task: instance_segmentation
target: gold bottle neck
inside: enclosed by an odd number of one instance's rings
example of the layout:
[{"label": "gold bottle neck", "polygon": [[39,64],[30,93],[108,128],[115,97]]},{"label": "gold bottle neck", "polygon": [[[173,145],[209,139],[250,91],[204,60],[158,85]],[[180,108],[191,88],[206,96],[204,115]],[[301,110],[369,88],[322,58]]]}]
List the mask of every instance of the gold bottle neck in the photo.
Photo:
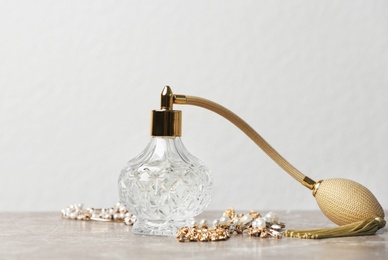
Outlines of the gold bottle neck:
[{"label": "gold bottle neck", "polygon": [[151,117],[151,136],[160,136],[177,137],[181,136],[182,132],[182,115],[181,111],[175,110],[153,110]]}]

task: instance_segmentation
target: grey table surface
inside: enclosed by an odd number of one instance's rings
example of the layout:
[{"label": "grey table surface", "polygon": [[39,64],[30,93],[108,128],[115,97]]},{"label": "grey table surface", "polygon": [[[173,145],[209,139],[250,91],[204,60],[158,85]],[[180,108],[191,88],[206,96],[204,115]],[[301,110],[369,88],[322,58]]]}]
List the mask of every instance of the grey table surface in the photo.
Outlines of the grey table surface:
[{"label": "grey table surface", "polygon": [[[0,213],[0,259],[255,259],[259,258],[268,259],[368,259],[388,259],[388,233],[387,228],[379,230],[377,235],[369,236],[311,240],[291,238],[284,238],[280,239],[251,237],[247,235],[233,235],[228,241],[212,242],[191,242],[179,243],[174,237],[141,236],[133,234],[130,226],[119,223],[67,220],[62,218],[59,212],[44,212],[14,213]],[[335,226],[319,211],[297,211],[293,212],[278,212],[279,217],[282,222],[286,222],[287,228],[297,229],[331,227]],[[204,212],[198,218],[213,219],[220,216],[223,212]]]}]

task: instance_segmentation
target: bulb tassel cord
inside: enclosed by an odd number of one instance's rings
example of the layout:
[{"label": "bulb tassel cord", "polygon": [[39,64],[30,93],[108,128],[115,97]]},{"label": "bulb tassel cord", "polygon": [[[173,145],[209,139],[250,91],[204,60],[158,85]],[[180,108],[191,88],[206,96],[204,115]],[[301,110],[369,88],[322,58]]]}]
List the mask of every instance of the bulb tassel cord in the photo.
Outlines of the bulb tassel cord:
[{"label": "bulb tassel cord", "polygon": [[[216,113],[228,120],[240,129],[270,157],[274,161],[284,170],[295,179],[310,189],[313,189],[313,185],[315,182],[310,179],[293,166],[285,159],[269,144],[265,141],[263,137],[259,134],[247,123],[237,115],[228,109],[212,101],[202,98],[193,96],[175,95],[174,103],[179,104],[184,104],[196,106],[204,108]],[[307,186],[306,183],[307,178],[312,181],[308,184],[312,186]]]}]

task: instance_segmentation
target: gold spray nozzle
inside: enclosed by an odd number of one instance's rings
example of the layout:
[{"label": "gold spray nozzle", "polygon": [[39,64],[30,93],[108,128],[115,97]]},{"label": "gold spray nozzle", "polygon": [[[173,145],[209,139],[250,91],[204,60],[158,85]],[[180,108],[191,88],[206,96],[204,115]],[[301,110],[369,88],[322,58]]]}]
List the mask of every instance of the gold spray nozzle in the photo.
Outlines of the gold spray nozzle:
[{"label": "gold spray nozzle", "polygon": [[161,96],[161,109],[168,110],[172,110],[173,108],[173,98],[174,96],[172,91],[170,87],[169,86],[165,86],[162,91]]}]

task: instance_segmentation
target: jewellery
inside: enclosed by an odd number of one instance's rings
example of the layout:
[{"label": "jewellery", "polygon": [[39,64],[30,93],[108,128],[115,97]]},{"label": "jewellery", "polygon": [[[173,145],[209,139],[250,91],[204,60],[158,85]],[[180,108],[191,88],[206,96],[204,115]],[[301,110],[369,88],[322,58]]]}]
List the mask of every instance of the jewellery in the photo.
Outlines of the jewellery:
[{"label": "jewellery", "polygon": [[226,240],[230,238],[233,233],[242,234],[245,232],[252,236],[260,237],[262,238],[269,237],[282,238],[281,230],[285,227],[284,223],[279,222],[277,214],[272,212],[267,213],[263,218],[257,211],[251,211],[247,214],[236,214],[234,209],[227,209],[220,218],[212,221],[212,227],[209,228],[208,221],[203,219],[198,223],[194,222],[190,227],[184,226],[177,232],[176,237],[180,242],[190,241],[193,242],[202,242]]},{"label": "jewellery", "polygon": [[62,209],[62,217],[66,219],[79,220],[85,220],[87,221],[92,220],[97,221],[118,222],[122,222],[128,225],[133,225],[136,221],[136,216],[129,212],[122,204],[118,202],[111,208],[107,208],[97,209],[91,208],[83,209],[83,204],[73,204],[66,208],[67,209]]},{"label": "jewellery", "polygon": [[[244,232],[250,235],[263,238],[267,237],[282,238],[281,230],[285,227],[285,223],[279,222],[277,213],[269,212],[263,217],[257,211],[251,211],[246,214],[236,214],[235,209],[227,209],[219,219],[213,220],[210,227],[207,220],[203,219],[200,221],[191,223],[190,227],[186,226],[180,228],[176,234],[176,238],[181,242],[190,241],[202,242],[228,240],[234,234],[243,234]],[[66,219],[77,220],[92,221],[117,222],[132,226],[137,220],[136,216],[127,210],[122,204],[118,202],[113,207],[97,209],[91,208],[83,209],[83,204],[73,204],[62,210],[62,217]]]}]

